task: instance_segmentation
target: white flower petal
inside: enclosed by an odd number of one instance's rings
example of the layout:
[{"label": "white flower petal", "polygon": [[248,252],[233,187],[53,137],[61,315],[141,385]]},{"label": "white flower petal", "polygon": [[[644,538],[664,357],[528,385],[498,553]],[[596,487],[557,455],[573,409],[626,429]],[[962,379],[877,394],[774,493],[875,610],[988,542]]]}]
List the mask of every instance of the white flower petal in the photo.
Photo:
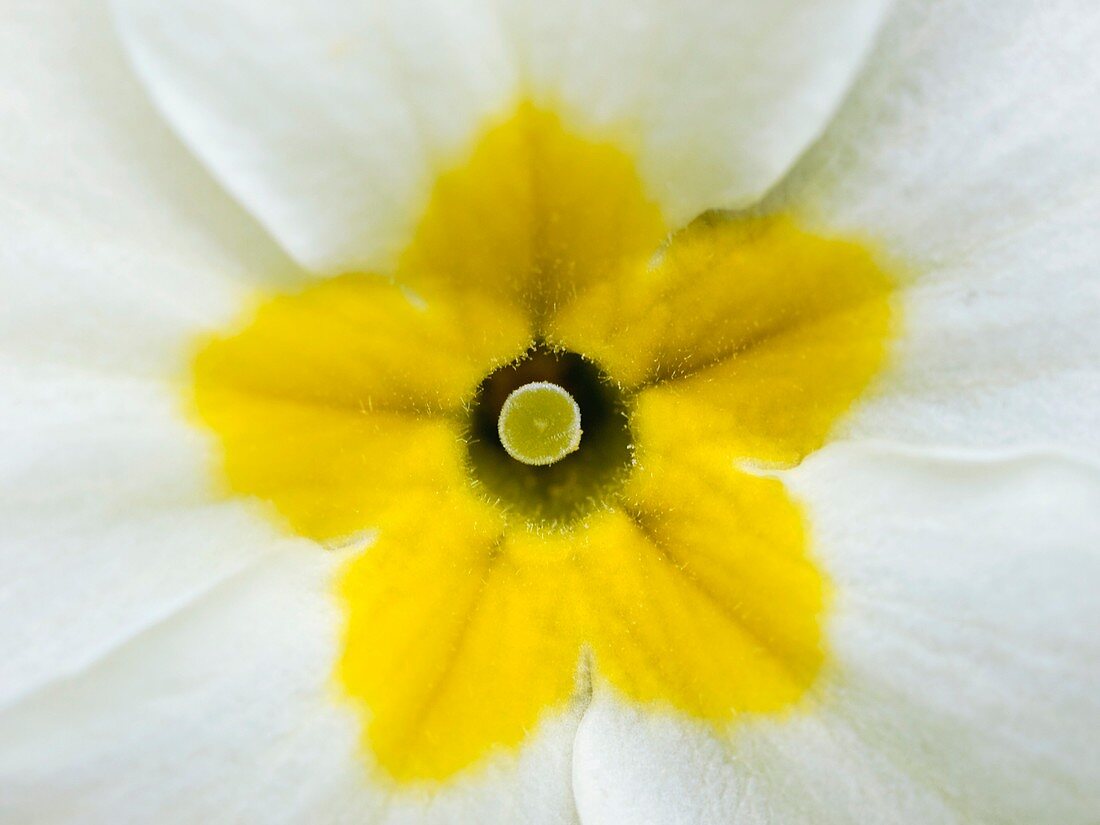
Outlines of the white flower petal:
[{"label": "white flower petal", "polygon": [[878,396],[858,407],[848,434],[944,445],[995,447],[1022,443],[1059,445],[1100,458],[1100,360],[1100,280],[1098,276],[1100,209],[1100,64],[1094,44],[1100,39],[1100,7],[1088,0],[1013,1],[991,4],[909,0],[886,28],[879,48],[833,125],[775,198],[776,204],[793,204],[812,225],[871,239],[908,269],[897,355]]},{"label": "white flower petal", "polygon": [[487,0],[434,0],[353,4],[296,0],[274,4],[252,0],[212,0],[198,4],[177,0],[116,0],[119,27],[134,64],[162,110],[193,149],[296,258],[312,268],[328,271],[384,267],[403,246],[440,167],[456,159],[484,120],[514,99],[515,72]]},{"label": "white flower petal", "polygon": [[271,529],[239,507],[213,504],[203,437],[182,422],[184,396],[170,381],[181,369],[193,334],[236,313],[251,283],[283,276],[291,265],[251,220],[215,185],[161,123],[126,66],[104,8],[79,1],[24,5],[0,27],[0,55],[9,81],[3,86],[4,127],[0,132],[0,221],[5,233],[0,256],[0,574],[4,631],[0,636],[0,701],[8,701],[91,660],[116,641],[252,561],[271,543]]},{"label": "white flower petal", "polygon": [[320,270],[383,267],[399,252],[424,202],[434,173],[457,158],[485,120],[526,95],[566,111],[581,125],[624,141],[637,153],[646,183],[675,222],[684,222],[710,207],[746,204],[762,195],[824,126],[868,48],[887,0],[780,0],[776,2],[679,3],[666,0],[626,3],[422,0],[347,6],[331,2],[258,3],[253,0],[215,0],[198,5],[175,0],[116,0],[121,31],[139,71],[163,111],[216,174],[301,262]]},{"label": "white flower petal", "polygon": [[576,711],[546,720],[517,754],[497,754],[475,774],[441,788],[398,789],[373,775],[358,741],[362,730],[357,715],[333,693],[332,665],[339,643],[342,616],[333,593],[335,569],[343,559],[303,542],[285,542],[241,574],[229,577],[90,665],[0,712],[0,805],[12,820],[42,822],[331,822],[428,823],[479,822],[568,823],[575,818],[570,782],[570,750],[577,720]]},{"label": "white flower petal", "polygon": [[527,84],[537,99],[562,108],[577,122],[626,142],[638,157],[643,179],[676,225],[710,208],[744,206],[760,198],[825,126],[868,50],[889,0],[624,0],[596,3],[585,0],[518,0],[501,4]]},{"label": "white flower petal", "polygon": [[585,715],[576,743],[575,772],[579,812],[587,825],[606,823],[963,823],[1090,823],[1100,807],[1100,760],[1093,735],[1100,722],[1100,602],[1100,470],[1057,458],[1021,457],[998,460],[928,457],[880,447],[834,446],[819,453],[789,475],[794,490],[807,503],[818,556],[836,591],[827,634],[831,663],[814,698],[786,717],[743,719],[724,741],[697,724],[652,708],[629,708],[605,691]]},{"label": "white flower petal", "polygon": [[0,706],[90,663],[112,647],[228,577],[239,574],[282,540],[265,520],[249,513],[249,505],[213,501],[203,437],[179,419],[176,389],[133,378],[112,378],[43,365],[24,368],[10,365],[0,373],[0,396],[8,399],[0,429],[0,577],[5,583],[0,598],[5,630],[0,636]]},{"label": "white flower petal", "polygon": [[0,94],[4,126],[0,131],[0,221],[5,241],[0,246],[0,355],[27,362],[62,362],[72,367],[163,376],[179,369],[184,346],[196,330],[221,323],[238,312],[247,289],[293,276],[293,266],[254,222],[209,177],[168,130],[148,102],[126,64],[106,10],[98,4],[63,1],[24,5],[6,16],[0,31],[0,56],[6,79]]}]

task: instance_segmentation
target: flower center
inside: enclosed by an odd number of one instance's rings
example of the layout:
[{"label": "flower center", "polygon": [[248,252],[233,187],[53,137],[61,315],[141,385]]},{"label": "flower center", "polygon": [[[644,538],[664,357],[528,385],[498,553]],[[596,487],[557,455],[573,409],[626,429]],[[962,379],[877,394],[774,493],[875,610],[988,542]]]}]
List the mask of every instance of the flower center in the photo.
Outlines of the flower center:
[{"label": "flower center", "polygon": [[581,671],[643,706],[684,713],[726,737],[736,720],[783,713],[805,697],[828,662],[826,622],[831,589],[811,547],[812,527],[778,478],[738,471],[736,461],[791,467],[817,448],[882,366],[893,327],[893,280],[862,244],[812,235],[785,216],[705,216],[671,236],[624,151],[568,133],[556,117],[526,106],[483,136],[467,162],[439,176],[421,222],[390,278],[362,272],[314,280],[296,292],[265,297],[242,327],[204,341],[193,362],[192,410],[221,440],[226,491],[265,500],[287,530],[340,547],[365,547],[340,575],[339,596],[346,618],[337,676],[340,689],[361,711],[369,760],[397,782],[446,781],[502,748],[519,746],[542,721],[568,707]]},{"label": "flower center", "polygon": [[634,461],[625,397],[616,385],[597,365],[577,353],[556,351],[538,345],[516,361],[494,371],[482,381],[472,406],[467,433],[467,465],[469,473],[485,494],[539,525],[565,525],[604,505],[621,485]]},{"label": "flower center", "polygon": [[579,448],[582,434],[580,409],[573,397],[563,388],[550,382],[538,381],[526,384],[513,391],[505,400],[498,419],[498,434],[502,445],[508,454],[518,461],[528,465],[541,466],[556,463]]}]

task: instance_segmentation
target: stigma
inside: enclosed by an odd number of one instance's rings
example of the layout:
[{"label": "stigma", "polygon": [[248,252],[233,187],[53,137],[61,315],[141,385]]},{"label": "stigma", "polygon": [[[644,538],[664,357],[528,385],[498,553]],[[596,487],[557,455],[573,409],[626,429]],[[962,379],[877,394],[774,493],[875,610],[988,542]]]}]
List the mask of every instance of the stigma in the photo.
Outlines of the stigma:
[{"label": "stigma", "polygon": [[568,391],[556,384],[544,381],[537,381],[522,385],[509,394],[500,411],[497,428],[501,443],[508,455],[521,463],[534,466],[544,466],[554,464],[579,449],[582,434],[580,407]]}]

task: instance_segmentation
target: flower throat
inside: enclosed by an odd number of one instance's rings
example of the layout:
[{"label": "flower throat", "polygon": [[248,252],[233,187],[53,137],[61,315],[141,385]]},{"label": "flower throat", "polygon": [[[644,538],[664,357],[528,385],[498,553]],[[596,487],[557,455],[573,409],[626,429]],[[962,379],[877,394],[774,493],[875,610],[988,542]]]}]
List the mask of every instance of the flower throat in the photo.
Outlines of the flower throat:
[{"label": "flower throat", "polygon": [[[606,503],[625,479],[633,463],[633,450],[626,399],[621,391],[597,365],[574,352],[557,352],[538,344],[521,358],[488,374],[479,387],[471,407],[467,434],[468,472],[484,493],[538,525],[563,527]],[[519,389],[531,386],[551,385],[565,391],[578,407],[583,434],[576,448],[551,463],[530,464],[512,455],[501,439],[501,412]]]}]

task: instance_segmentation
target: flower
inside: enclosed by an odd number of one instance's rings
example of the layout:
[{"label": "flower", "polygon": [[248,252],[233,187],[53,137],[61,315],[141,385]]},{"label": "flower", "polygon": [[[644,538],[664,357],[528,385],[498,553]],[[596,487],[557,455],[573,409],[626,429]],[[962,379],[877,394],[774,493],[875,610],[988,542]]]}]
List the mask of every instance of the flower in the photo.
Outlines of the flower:
[{"label": "flower", "polygon": [[[1095,468],[1096,216],[1094,10],[1068,1],[971,14],[964,4],[902,4],[875,39],[885,4],[809,2],[664,5],[380,4],[369,7],[118,1],[114,18],[137,74],[176,131],[244,209],[222,194],[150,113],[97,8],[78,4],[20,11],[4,36],[15,77],[4,134],[5,308],[4,518],[8,578],[1,759],[6,809],[25,819],[572,821],[1089,821],[1095,808],[1096,640],[1100,479]],[[868,66],[825,129],[872,41]]]}]

